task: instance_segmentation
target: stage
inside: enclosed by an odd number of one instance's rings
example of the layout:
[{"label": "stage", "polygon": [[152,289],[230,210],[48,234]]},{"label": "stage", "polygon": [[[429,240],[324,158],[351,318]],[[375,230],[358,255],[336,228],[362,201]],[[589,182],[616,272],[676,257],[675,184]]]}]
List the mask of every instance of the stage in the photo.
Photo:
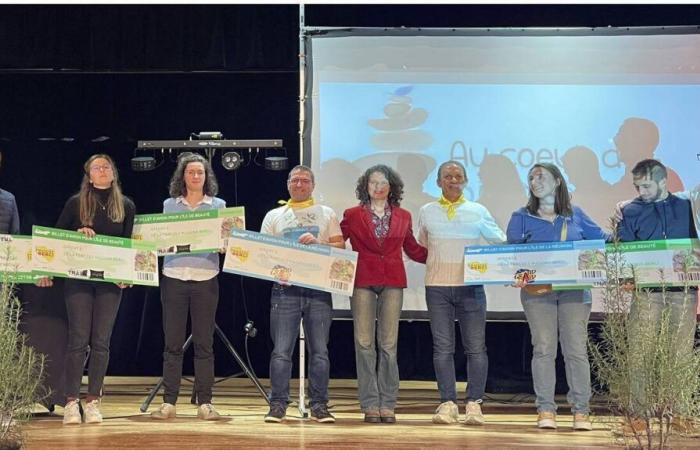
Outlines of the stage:
[{"label": "stage", "polygon": [[[555,431],[538,430],[535,426],[536,417],[532,394],[490,394],[482,407],[487,421],[484,426],[436,425],[431,423],[431,417],[439,401],[435,382],[419,381],[403,381],[401,385],[396,424],[364,424],[359,408],[355,380],[331,380],[329,409],[337,418],[336,424],[319,424],[309,419],[301,419],[295,402],[288,408],[286,421],[281,424],[264,423],[263,417],[267,410],[267,404],[248,378],[229,379],[215,385],[214,404],[224,418],[218,422],[207,422],[196,419],[196,407],[189,403],[191,383],[185,380],[178,404],[178,418],[167,421],[155,421],[138,409],[157,380],[151,377],[107,377],[102,408],[104,423],[95,425],[63,426],[61,406],[52,415],[37,407],[37,416],[25,427],[26,449],[153,449],[164,448],[213,449],[248,448],[382,448],[398,449],[417,448],[485,448],[498,449],[523,447],[538,448],[585,449],[612,448],[619,444],[608,429],[617,420],[607,415],[603,399],[594,398],[593,432],[575,432],[571,431],[572,415],[565,409],[560,407],[559,429]],[[700,448],[700,439],[677,438],[672,448]],[[159,406],[162,400],[158,395],[151,405],[149,412]],[[292,400],[296,400],[298,380],[293,380]],[[458,383],[458,387],[463,393],[465,383]],[[268,380],[262,380],[263,387],[269,387]],[[564,405],[564,399],[558,396],[559,405]],[[460,404],[460,411],[463,420],[464,408]]]}]

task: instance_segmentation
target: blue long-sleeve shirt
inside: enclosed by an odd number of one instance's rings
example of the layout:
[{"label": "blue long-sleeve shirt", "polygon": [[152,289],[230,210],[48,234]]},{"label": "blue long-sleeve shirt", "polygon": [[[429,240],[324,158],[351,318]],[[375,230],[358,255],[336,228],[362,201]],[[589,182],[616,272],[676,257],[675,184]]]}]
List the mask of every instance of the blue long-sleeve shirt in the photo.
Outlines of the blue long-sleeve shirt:
[{"label": "blue long-sleeve shirt", "polygon": [[513,212],[506,231],[508,243],[554,242],[561,240],[562,228],[565,221],[567,225],[566,241],[589,240],[600,239],[609,240],[610,235],[602,230],[581,208],[573,205],[573,213],[571,217],[557,216],[553,222],[530,214],[525,207],[519,209]]}]

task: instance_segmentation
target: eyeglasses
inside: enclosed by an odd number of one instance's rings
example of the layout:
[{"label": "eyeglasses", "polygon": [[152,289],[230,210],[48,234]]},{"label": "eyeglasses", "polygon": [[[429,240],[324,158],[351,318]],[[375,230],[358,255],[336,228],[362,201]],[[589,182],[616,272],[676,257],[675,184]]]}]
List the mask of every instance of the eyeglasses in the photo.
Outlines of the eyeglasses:
[{"label": "eyeglasses", "polygon": [[189,170],[184,172],[188,176],[192,177],[197,176],[201,176],[199,177],[205,176],[205,171],[193,171]]},{"label": "eyeglasses", "polygon": [[312,180],[308,178],[293,178],[288,181],[289,184],[295,184],[300,183],[304,185],[311,184],[312,182]]},{"label": "eyeglasses", "polygon": [[110,165],[96,165],[90,167],[90,171],[96,172],[101,171],[110,171],[112,170],[112,166]]},{"label": "eyeglasses", "polygon": [[368,185],[375,187],[384,187],[389,186],[390,183],[387,181],[369,181]]}]

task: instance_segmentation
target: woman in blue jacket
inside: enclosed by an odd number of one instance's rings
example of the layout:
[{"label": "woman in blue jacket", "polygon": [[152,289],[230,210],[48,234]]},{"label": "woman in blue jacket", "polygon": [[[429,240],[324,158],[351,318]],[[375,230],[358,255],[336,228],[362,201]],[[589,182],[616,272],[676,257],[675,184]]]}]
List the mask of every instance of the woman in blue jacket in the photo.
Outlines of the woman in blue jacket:
[{"label": "woman in blue jacket", "polygon": [[[567,399],[572,406],[575,430],[591,430],[589,402],[591,396],[590,369],[587,352],[587,325],[591,309],[591,296],[589,290],[552,291],[550,286],[522,286],[520,297],[531,332],[533,349],[532,366],[533,381],[538,411],[538,428],[556,429],[556,406],[554,399],[556,378],[555,363],[557,352],[557,342],[560,341],[565,362],[566,376],[569,389]],[[521,243],[605,239],[609,237],[579,208],[572,205],[566,183],[559,169],[554,164],[538,163],[528,172],[529,199],[527,205],[513,213],[507,228],[508,243]]]}]

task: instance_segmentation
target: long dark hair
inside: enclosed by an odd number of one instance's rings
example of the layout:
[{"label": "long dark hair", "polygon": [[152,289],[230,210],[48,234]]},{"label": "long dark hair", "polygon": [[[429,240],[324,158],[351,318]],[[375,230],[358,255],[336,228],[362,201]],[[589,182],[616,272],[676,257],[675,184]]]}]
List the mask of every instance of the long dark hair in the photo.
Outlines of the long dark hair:
[{"label": "long dark hair", "polygon": [[169,188],[169,193],[172,198],[183,197],[187,195],[187,190],[184,178],[184,173],[186,168],[189,163],[197,162],[203,164],[205,171],[205,182],[203,188],[203,193],[208,196],[213,197],[218,193],[218,184],[213,170],[208,160],[201,155],[196,153],[180,156],[177,167],[170,181]]},{"label": "long dark hair", "polygon": [[526,207],[529,213],[533,215],[538,215],[538,211],[540,204],[540,200],[533,193],[530,186],[530,175],[534,169],[539,167],[548,171],[559,183],[555,191],[555,198],[554,209],[556,214],[569,217],[573,214],[569,191],[565,180],[560,170],[556,165],[549,163],[536,163],[529,171],[527,181],[529,197]]},{"label": "long dark hair", "polygon": [[377,172],[382,173],[386,178],[389,183],[390,191],[388,197],[389,204],[393,206],[399,206],[402,199],[404,184],[399,174],[390,167],[382,164],[369,167],[358,179],[355,191],[357,197],[361,204],[369,204],[370,200],[368,189],[368,184],[371,174]]},{"label": "long dark hair", "polygon": [[113,179],[110,193],[107,200],[107,215],[114,223],[122,223],[125,217],[124,196],[121,190],[117,168],[113,160],[109,155],[103,154],[92,154],[85,163],[83,167],[84,171],[79,194],[79,212],[80,220],[82,225],[92,227],[98,201],[95,193],[91,187],[90,175],[90,169],[93,162],[97,159],[105,159],[111,167],[113,175]]}]

